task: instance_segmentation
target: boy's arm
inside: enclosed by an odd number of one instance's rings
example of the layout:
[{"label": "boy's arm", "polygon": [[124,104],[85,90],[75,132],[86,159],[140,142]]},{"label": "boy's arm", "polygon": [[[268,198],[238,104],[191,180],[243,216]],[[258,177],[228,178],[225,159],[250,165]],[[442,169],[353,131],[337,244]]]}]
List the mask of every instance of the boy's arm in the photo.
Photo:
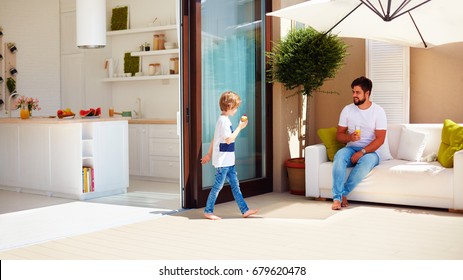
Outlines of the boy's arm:
[{"label": "boy's arm", "polygon": [[227,138],[225,140],[226,143],[229,144],[233,142],[237,137],[241,130],[245,128],[247,126],[248,122],[247,120],[244,122],[240,121],[240,122],[237,129]]},{"label": "boy's arm", "polygon": [[204,164],[208,163],[211,159],[212,155],[212,151],[213,147],[214,139],[212,139],[207,153],[200,161],[203,165]]}]

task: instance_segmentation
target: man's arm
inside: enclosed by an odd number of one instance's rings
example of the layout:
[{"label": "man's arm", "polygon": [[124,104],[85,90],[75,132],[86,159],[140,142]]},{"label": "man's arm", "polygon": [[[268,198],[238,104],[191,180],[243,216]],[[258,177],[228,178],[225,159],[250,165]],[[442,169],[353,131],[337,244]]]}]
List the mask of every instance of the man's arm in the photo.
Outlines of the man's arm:
[{"label": "man's arm", "polygon": [[383,144],[385,140],[386,134],[386,130],[375,130],[375,136],[376,138],[368,145],[364,148],[367,154],[375,151],[380,148]]},{"label": "man's arm", "polygon": [[[374,152],[381,147],[382,144],[384,143],[386,134],[386,130],[375,130],[375,139],[369,144],[364,148],[365,152],[365,153],[369,153]],[[351,162],[355,164],[357,163],[360,158],[364,155],[362,151],[357,151],[351,158]]]}]

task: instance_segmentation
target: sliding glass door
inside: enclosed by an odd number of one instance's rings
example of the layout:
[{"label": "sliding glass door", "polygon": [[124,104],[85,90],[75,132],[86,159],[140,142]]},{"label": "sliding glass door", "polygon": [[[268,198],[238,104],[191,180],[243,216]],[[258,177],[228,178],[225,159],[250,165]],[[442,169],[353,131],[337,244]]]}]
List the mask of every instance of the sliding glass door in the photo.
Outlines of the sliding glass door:
[{"label": "sliding glass door", "polygon": [[[236,167],[242,191],[245,196],[272,191],[270,163],[271,155],[271,118],[268,111],[271,100],[265,81],[265,20],[265,1],[251,0],[244,1],[226,0],[192,1],[189,12],[189,46],[190,52],[186,54],[189,58],[188,71],[189,81],[184,81],[188,90],[184,89],[184,106],[191,126],[187,130],[184,139],[190,153],[184,163],[189,171],[184,186],[191,189],[188,206],[199,207],[204,206],[207,195],[214,181],[215,170],[210,164],[201,166],[199,160],[207,151],[214,133],[216,121],[220,114],[219,99],[222,92],[231,90],[239,94],[242,100],[242,104],[235,115],[231,120],[234,128],[238,125],[240,116],[246,114],[249,120],[248,126],[243,130],[235,141]],[[227,201],[233,199],[228,188],[224,188],[219,197],[219,201]]]}]

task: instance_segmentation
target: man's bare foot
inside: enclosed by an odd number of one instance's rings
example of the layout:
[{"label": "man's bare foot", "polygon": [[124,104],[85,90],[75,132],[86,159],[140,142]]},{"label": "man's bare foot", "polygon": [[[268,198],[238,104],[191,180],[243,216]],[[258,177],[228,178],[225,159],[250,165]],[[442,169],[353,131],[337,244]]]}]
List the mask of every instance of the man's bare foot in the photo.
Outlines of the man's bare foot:
[{"label": "man's bare foot", "polygon": [[342,197],[342,198],[341,206],[344,207],[348,207],[349,205],[348,201],[346,197]]},{"label": "man's bare foot", "polygon": [[333,209],[331,210],[340,210],[341,208],[341,202],[338,200],[334,200],[331,208]]},{"label": "man's bare foot", "polygon": [[204,215],[207,219],[214,220],[219,220],[222,218],[212,213],[204,213]]},{"label": "man's bare foot", "polygon": [[246,218],[257,213],[260,210],[258,209],[251,209],[247,211],[241,216],[244,218]]}]

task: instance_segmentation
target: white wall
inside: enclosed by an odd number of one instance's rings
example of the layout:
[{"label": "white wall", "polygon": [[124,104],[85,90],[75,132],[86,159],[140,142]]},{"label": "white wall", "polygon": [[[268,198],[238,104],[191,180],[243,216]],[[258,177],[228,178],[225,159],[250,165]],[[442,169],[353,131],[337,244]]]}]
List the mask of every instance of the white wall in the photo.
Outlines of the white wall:
[{"label": "white wall", "polygon": [[[39,1],[21,0],[9,1],[11,0],[0,0],[0,24],[3,28],[3,42],[15,42],[18,49],[16,56],[18,74],[17,79],[17,90],[20,95],[38,98],[41,106],[42,110],[33,114],[36,115],[55,115],[60,103],[60,50],[59,9],[59,0],[43,0]],[[19,116],[19,112],[13,111],[12,116]],[[4,110],[1,110],[0,116],[5,117]]]},{"label": "white wall", "polygon": [[[126,82],[112,82],[112,105],[116,111],[126,111],[137,110],[136,102],[137,98],[141,99],[143,118],[176,119],[176,112],[179,111],[179,79],[171,79],[167,80],[136,81]],[[129,5],[130,29],[147,27],[155,18],[163,25],[177,24],[176,13],[176,4],[179,0],[108,0],[108,17],[111,18],[111,9],[118,6]],[[112,58],[119,63],[115,71],[119,73],[123,73],[123,56],[125,52],[138,51],[138,47],[145,42],[152,44],[154,33],[130,34],[129,35],[108,37],[108,44],[112,49]],[[143,57],[143,71],[146,72],[148,63],[161,62],[164,71],[169,71],[169,57],[179,56],[177,55],[164,56]],[[177,31],[165,31],[166,41],[177,41]]]},{"label": "white wall", "polygon": [[[43,0],[39,1],[23,0],[0,0],[0,24],[3,28],[3,42],[15,42],[18,48],[17,61],[18,76],[17,89],[19,94],[38,98],[43,109],[33,115],[38,116],[55,115],[57,109],[61,107],[60,77],[60,0]],[[112,95],[104,96],[99,99],[99,90],[88,90],[87,84],[93,88],[108,87],[107,83],[102,85],[100,77],[86,77],[85,106],[97,106],[111,103],[117,111],[124,111],[136,109],[135,103],[137,98],[142,99],[142,111],[145,118],[175,119],[178,110],[179,90],[179,79],[168,80],[113,83],[109,85]],[[107,16],[109,22],[112,8],[121,5],[129,5],[131,28],[145,27],[157,17],[162,24],[169,24],[176,21],[176,4],[179,0],[107,0],[108,12]],[[142,43],[146,41],[152,43],[152,33],[143,35],[131,35],[126,37],[108,38],[108,47],[116,59],[127,51],[134,51]],[[169,41],[177,40],[175,31],[166,34]],[[1,110],[0,117],[4,117],[4,110]],[[102,98],[112,98],[112,100],[99,100]],[[20,116],[14,110],[13,116]],[[81,108],[71,108],[77,111]],[[164,63],[167,71],[168,64]]]}]

